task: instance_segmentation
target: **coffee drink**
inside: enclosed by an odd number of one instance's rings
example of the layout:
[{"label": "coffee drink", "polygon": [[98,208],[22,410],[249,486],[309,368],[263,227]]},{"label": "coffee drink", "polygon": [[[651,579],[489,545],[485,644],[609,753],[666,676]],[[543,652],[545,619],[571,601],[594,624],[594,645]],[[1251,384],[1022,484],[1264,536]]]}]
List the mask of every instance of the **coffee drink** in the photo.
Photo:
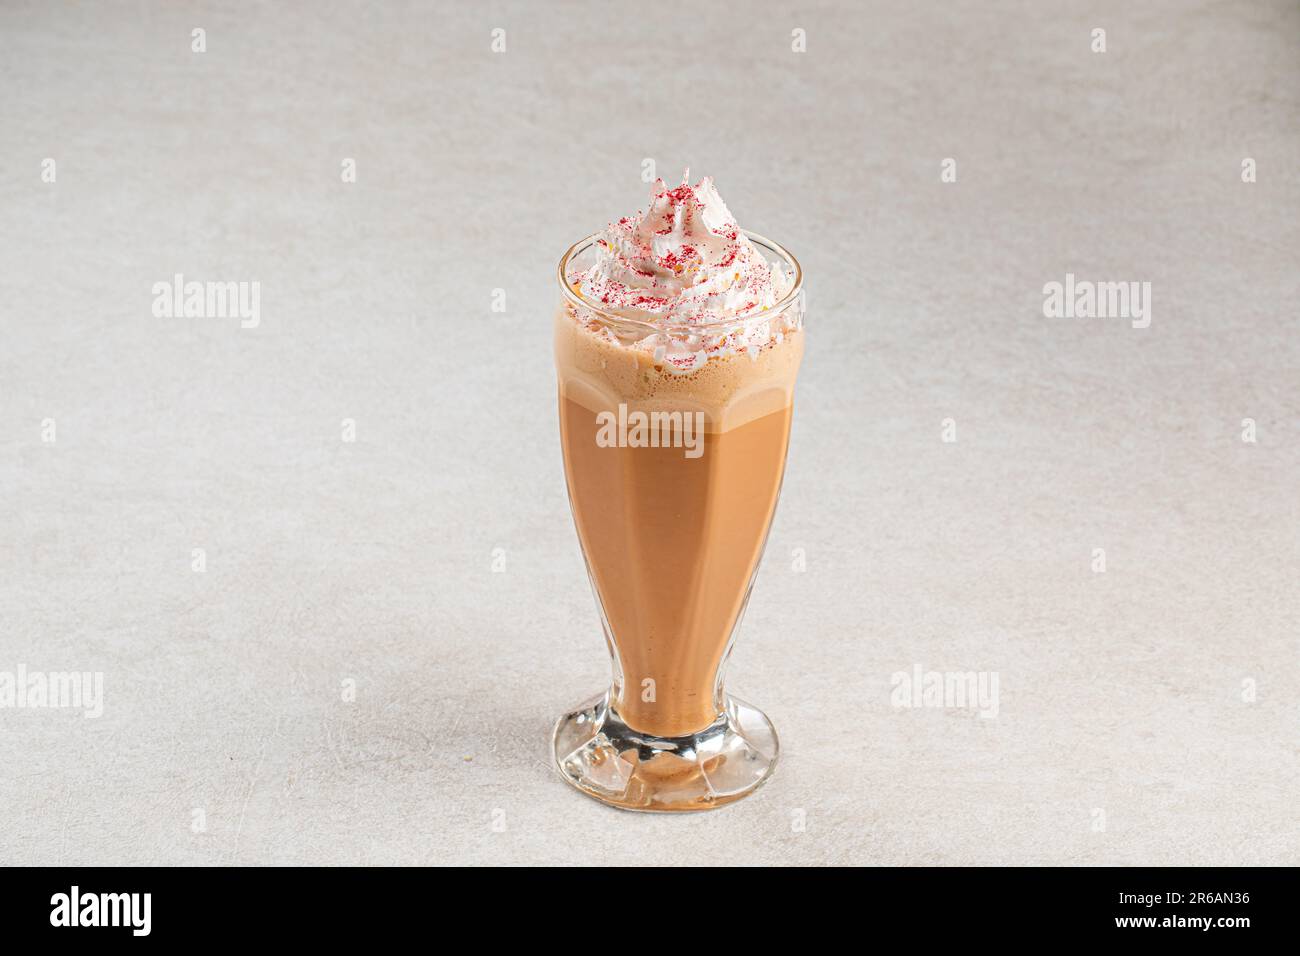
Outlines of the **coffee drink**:
[{"label": "coffee drink", "polygon": [[555,755],[567,779],[604,801],[635,809],[700,809],[735,800],[761,782],[776,758],[776,737],[762,713],[725,695],[721,674],[763,550],[781,485],[791,420],[794,385],[804,346],[798,265],[776,245],[741,232],[708,179],[693,187],[656,185],[648,213],[620,220],[566,256],[561,274],[566,296],[555,318],[555,351],[565,472],[574,520],[615,663],[611,691],[559,722]]}]

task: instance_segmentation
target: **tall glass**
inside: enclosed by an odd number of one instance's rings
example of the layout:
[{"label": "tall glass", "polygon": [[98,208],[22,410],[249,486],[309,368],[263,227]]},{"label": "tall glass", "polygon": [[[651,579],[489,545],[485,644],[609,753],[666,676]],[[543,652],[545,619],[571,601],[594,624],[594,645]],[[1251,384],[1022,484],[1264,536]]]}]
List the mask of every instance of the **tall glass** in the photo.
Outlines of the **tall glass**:
[{"label": "tall glass", "polygon": [[796,259],[777,244],[748,232],[751,243],[786,277],[787,293],[770,308],[717,322],[663,327],[597,309],[579,295],[570,278],[589,265],[597,236],[576,243],[560,260],[558,274],[563,298],[554,323],[562,448],[570,503],[613,664],[611,688],[558,720],[553,739],[555,760],[564,778],[587,794],[620,808],[655,811],[698,810],[721,806],[752,792],[770,775],[778,757],[778,739],[762,711],[724,692],[723,673],[763,550],[782,484],[795,381],[803,349],[802,272]]}]

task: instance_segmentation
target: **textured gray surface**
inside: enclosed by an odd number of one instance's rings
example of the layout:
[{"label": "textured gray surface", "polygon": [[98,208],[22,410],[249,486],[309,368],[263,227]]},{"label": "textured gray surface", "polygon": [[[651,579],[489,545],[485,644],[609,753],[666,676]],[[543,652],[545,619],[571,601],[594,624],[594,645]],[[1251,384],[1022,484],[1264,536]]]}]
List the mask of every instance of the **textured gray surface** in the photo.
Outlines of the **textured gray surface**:
[{"label": "textured gray surface", "polygon": [[[97,720],[66,710],[0,709],[0,859],[21,863],[1299,863],[1300,345],[1297,339],[1300,11],[1295,4],[945,4],[779,5],[739,21],[727,5],[506,4],[5,4],[0,19],[0,669],[104,671],[105,713]],[[620,814],[566,789],[547,762],[553,718],[603,684],[608,664],[563,494],[549,349],[553,262],[569,242],[643,201],[642,158],[713,175],[743,225],[784,242],[804,260],[810,289],[809,340],[784,498],[732,667],[730,685],[769,711],[783,736],[783,763],[766,789],[716,814],[669,818]],[[261,282],[261,324],[153,317],[151,286],[174,275]],[[1153,283],[1153,323],[1043,318],[1041,288],[1065,276]],[[890,706],[891,674],[914,667],[999,673],[1000,716]],[[1107,29],[1107,53],[1089,51],[1091,28]],[[938,181],[943,158],[958,160],[958,182]],[[190,52],[191,28],[207,30],[207,53]],[[340,182],[342,158],[356,158],[358,182]],[[1242,158],[1258,161],[1258,183],[1241,182]],[[507,52],[489,51],[493,27],[507,29]],[[793,28],[807,30],[807,53],[790,51]],[[507,290],[507,313],[490,312],[494,288]],[[40,181],[43,158],[57,160],[57,182]],[[341,442],[342,419],[356,419],[356,443]],[[943,418],[956,420],[957,442],[940,441]]]}]

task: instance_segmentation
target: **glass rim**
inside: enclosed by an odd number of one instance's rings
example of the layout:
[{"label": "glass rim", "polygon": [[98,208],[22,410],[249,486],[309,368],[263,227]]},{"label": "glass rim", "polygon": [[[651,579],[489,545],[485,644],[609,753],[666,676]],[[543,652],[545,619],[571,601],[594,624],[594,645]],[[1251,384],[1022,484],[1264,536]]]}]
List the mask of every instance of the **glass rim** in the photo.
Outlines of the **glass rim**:
[{"label": "glass rim", "polygon": [[750,241],[780,257],[793,271],[793,283],[782,298],[770,306],[707,322],[692,323],[686,322],[666,324],[632,318],[609,311],[587,300],[572,289],[568,282],[567,272],[570,261],[588,249],[603,236],[603,232],[594,233],[571,245],[558,262],[557,280],[566,299],[569,303],[593,313],[611,323],[645,330],[648,334],[704,332],[746,323],[760,317],[775,317],[796,302],[802,290],[802,268],[797,258],[780,244],[748,230],[741,230]]}]

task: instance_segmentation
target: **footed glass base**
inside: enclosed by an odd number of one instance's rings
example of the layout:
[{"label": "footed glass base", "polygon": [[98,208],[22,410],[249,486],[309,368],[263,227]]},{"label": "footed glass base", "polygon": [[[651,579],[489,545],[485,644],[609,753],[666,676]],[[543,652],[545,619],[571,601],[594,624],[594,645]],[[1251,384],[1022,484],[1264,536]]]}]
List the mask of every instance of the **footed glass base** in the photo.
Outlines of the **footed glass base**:
[{"label": "footed glass base", "polygon": [[610,705],[608,694],[596,698],[558,720],[552,739],[558,770],[573,786],[600,801],[626,810],[666,812],[708,810],[736,801],[758,788],[771,774],[779,754],[777,734],[767,717],[753,706],[728,695],[724,712],[714,723],[695,734],[672,738],[653,737],[628,728]]}]

